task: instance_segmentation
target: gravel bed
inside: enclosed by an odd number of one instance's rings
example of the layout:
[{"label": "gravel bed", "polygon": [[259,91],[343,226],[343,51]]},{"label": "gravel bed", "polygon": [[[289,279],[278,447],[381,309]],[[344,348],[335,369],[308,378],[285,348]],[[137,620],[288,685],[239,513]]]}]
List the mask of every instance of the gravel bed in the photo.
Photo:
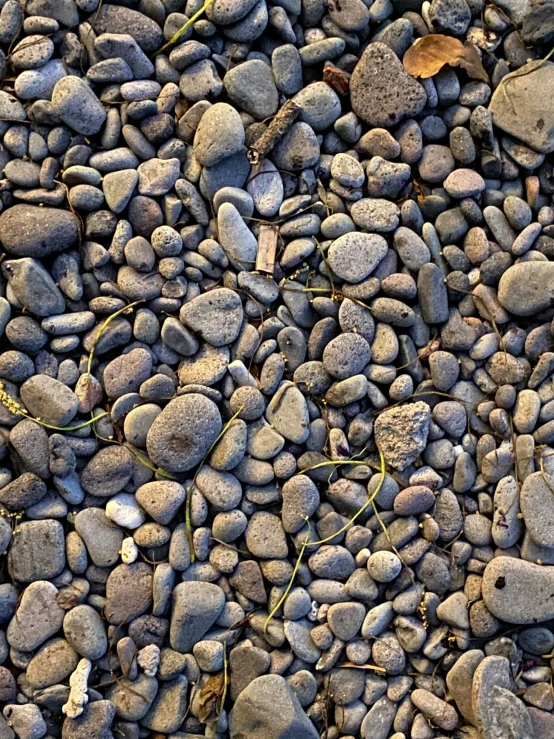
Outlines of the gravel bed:
[{"label": "gravel bed", "polygon": [[554,169],[554,0],[207,0],[1,0],[0,5],[0,682],[0,739],[554,739]]}]

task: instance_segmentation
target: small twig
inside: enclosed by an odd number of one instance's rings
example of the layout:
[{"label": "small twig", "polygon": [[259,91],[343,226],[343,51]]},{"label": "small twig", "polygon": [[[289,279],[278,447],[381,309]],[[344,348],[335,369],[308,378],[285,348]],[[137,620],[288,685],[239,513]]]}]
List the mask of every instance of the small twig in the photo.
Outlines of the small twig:
[{"label": "small twig", "polygon": [[255,267],[257,271],[261,271],[273,276],[275,263],[278,237],[278,227],[273,224],[262,224],[260,227],[258,241],[258,249]]},{"label": "small twig", "polygon": [[287,100],[275,116],[264,133],[250,146],[247,152],[247,156],[251,164],[256,164],[267,155],[290,128],[300,112],[300,106],[296,104],[293,100]]}]

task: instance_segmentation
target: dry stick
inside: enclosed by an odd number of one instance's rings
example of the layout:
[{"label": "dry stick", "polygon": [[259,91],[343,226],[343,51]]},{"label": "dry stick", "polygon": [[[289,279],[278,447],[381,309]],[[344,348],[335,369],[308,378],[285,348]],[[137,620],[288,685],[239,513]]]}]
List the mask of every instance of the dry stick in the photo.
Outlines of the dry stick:
[{"label": "dry stick", "polygon": [[[300,552],[287,587],[285,591],[266,619],[264,626],[264,633],[267,632],[268,627],[271,620],[288,595],[291,589],[305,551],[308,546],[312,546],[321,545],[326,543],[348,529],[367,508],[371,504],[377,514],[374,501],[384,482],[386,472],[384,456],[380,448],[378,447],[381,465],[381,477],[376,488],[369,498],[343,527],[325,539],[309,542],[310,532],[310,527],[309,520],[305,518],[308,525],[308,534],[302,545]],[[315,466],[321,466],[329,464],[344,464],[348,462],[337,462],[321,463]],[[380,518],[378,517],[380,524],[386,530]],[[350,464],[360,464],[360,462],[350,462]]]},{"label": "dry stick", "polygon": [[289,99],[281,108],[275,116],[264,133],[250,146],[247,152],[247,156],[250,162],[255,165],[269,153],[270,153],[281,137],[287,132],[294,122],[300,112],[300,106]]},{"label": "dry stick", "polygon": [[278,237],[278,226],[274,224],[261,224],[258,239],[258,249],[255,266],[256,270],[266,273],[273,277],[276,254]]}]

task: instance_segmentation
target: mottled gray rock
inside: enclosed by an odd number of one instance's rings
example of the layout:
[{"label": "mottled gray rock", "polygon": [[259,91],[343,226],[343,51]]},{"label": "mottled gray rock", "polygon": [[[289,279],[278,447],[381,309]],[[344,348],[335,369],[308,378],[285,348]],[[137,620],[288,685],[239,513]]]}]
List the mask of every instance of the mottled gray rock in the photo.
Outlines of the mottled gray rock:
[{"label": "mottled gray rock", "polygon": [[286,681],[279,675],[265,675],[255,679],[239,694],[230,716],[230,739],[241,739],[245,737],[252,739],[317,739],[318,733],[304,712],[296,696],[287,685]]},{"label": "mottled gray rock", "polygon": [[220,587],[211,583],[199,582],[184,582],[177,585],[173,592],[173,604],[170,631],[170,640],[172,648],[183,653],[189,652],[192,648],[210,628],[220,615],[225,602],[224,594]]},{"label": "mottled gray rock", "polygon": [[490,562],[485,569],[482,586],[482,597],[489,611],[498,618],[509,623],[516,624],[538,623],[553,618],[554,606],[550,597],[554,581],[554,567],[544,566],[509,557],[498,557]]},{"label": "mottled gray rock", "polygon": [[77,243],[79,231],[76,218],[70,211],[61,209],[40,207],[33,205],[17,204],[7,209],[0,215],[0,241],[7,252],[19,257],[30,257],[41,258],[72,247]]},{"label": "mottled gray rock", "polygon": [[106,114],[102,105],[90,87],[82,80],[73,76],[67,76],[57,82],[52,93],[52,104],[56,112],[65,123],[79,133],[90,136],[97,133],[106,119]]},{"label": "mottled gray rock", "polygon": [[124,535],[120,528],[107,518],[102,508],[89,507],[79,512],[75,518],[75,529],[84,542],[87,550],[94,564],[99,567],[110,567],[119,560],[119,552]]},{"label": "mottled gray rock", "polygon": [[37,581],[26,588],[17,609],[16,614],[7,627],[7,639],[9,644],[16,649],[23,652],[32,652],[60,629],[62,624],[65,612],[58,604],[56,598],[58,590],[52,583],[45,581]]},{"label": "mottled gray rock", "polygon": [[554,276],[554,265],[550,262],[531,262],[517,264],[509,268],[502,274],[498,287],[498,300],[505,309],[517,316],[531,316],[551,306],[554,296],[553,280]]},{"label": "mottled gray rock", "polygon": [[27,380],[21,387],[21,398],[26,408],[32,416],[52,425],[60,427],[66,426],[74,417],[78,410],[78,400],[73,391],[61,382],[45,374],[37,374]]},{"label": "mottled gray rock", "polygon": [[329,249],[328,256],[329,263],[334,273],[342,279],[350,283],[359,283],[371,274],[387,253],[388,247],[384,238],[376,234],[368,234],[357,232],[353,232],[342,235],[334,241]]},{"label": "mottled gray rock", "polygon": [[267,64],[257,59],[252,59],[234,67],[227,72],[224,79],[224,84],[226,91],[233,103],[257,119],[262,120],[276,113],[279,102],[279,97],[271,69]]},{"label": "mottled gray rock", "polygon": [[390,128],[406,117],[417,115],[426,104],[427,96],[423,87],[406,73],[396,54],[387,46],[376,41],[367,47],[354,70],[350,84],[352,108],[357,115],[372,126]]},{"label": "mottled gray rock", "polygon": [[[490,111],[493,121],[496,126],[519,139],[538,152],[548,153],[554,150],[554,117],[550,108],[546,103],[554,90],[554,62],[531,61],[511,74],[507,75],[495,91],[490,104]],[[504,93],[509,89],[509,97]]]},{"label": "mottled gray rock", "polygon": [[61,572],[65,564],[65,545],[63,527],[59,522],[51,519],[46,519],[41,521],[27,521],[19,524],[19,531],[13,540],[9,556],[10,570],[14,579],[20,582],[32,582],[53,579]]},{"label": "mottled gray rock", "polygon": [[148,610],[152,603],[152,570],[150,566],[142,562],[134,563],[129,565],[121,564],[111,571],[106,584],[106,594],[105,615],[109,623],[118,625],[127,623]]},{"label": "mottled gray rock", "polygon": [[429,406],[422,401],[386,410],[378,415],[374,427],[376,440],[380,447],[387,462],[397,469],[403,470],[416,459],[425,447],[429,430],[430,412]]},{"label": "mottled gray rock", "polygon": [[150,428],[147,438],[147,450],[152,461],[168,472],[184,472],[194,467],[204,456],[222,429],[222,420],[218,409],[214,402],[203,395],[190,394],[173,399],[157,417]]},{"label": "mottled gray rock", "polygon": [[242,304],[238,295],[234,292],[226,288],[219,288],[203,294],[183,306],[181,318],[191,329],[211,345],[217,347],[232,343],[237,337],[241,329],[243,318]]}]

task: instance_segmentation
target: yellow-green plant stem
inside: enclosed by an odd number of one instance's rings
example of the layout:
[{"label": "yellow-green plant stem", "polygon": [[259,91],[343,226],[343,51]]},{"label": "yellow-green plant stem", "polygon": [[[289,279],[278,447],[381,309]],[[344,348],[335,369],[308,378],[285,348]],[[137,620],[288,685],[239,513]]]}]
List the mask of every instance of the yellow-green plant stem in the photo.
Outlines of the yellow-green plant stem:
[{"label": "yellow-green plant stem", "polygon": [[[293,584],[305,551],[307,547],[322,545],[330,541],[340,534],[347,530],[371,504],[375,512],[376,508],[374,501],[384,482],[386,472],[384,456],[379,446],[380,466],[381,476],[378,484],[376,488],[368,499],[342,528],[328,537],[318,541],[310,542],[309,539],[310,531],[309,522],[306,518],[308,525],[308,533],[307,537],[303,543],[289,582],[285,591],[275,606],[269,614],[264,625],[264,632],[266,632],[271,620],[283,603],[291,590]],[[350,461],[338,462],[328,461],[313,467],[324,466],[332,464],[367,464],[362,462],[354,462]],[[385,525],[380,521],[381,525]]]},{"label": "yellow-green plant stem", "polygon": [[192,482],[186,492],[185,509],[185,523],[187,536],[189,543],[191,562],[194,562],[193,532],[192,531],[191,513],[192,495],[196,480],[200,472],[212,451],[230,427],[234,421],[240,414],[244,408],[243,404],[229,420],[225,425],[215,440],[211,445],[201,461],[197,469]]},{"label": "yellow-green plant stem", "polygon": [[139,300],[129,304],[112,314],[102,323],[94,340],[93,345],[90,351],[87,366],[87,375],[90,380],[91,372],[95,349],[101,337],[104,333],[109,325],[114,319],[123,314],[126,313],[135,306],[145,301]]},{"label": "yellow-green plant stem", "polygon": [[6,392],[2,381],[0,381],[0,402],[11,412],[15,415],[20,415],[39,424],[44,427],[54,431],[60,431],[67,432],[80,429],[88,426],[92,424],[99,418],[107,416],[107,411],[92,419],[74,425],[62,427],[49,424],[39,418],[34,417],[30,414],[13,398]]},{"label": "yellow-green plant stem", "polygon": [[202,16],[205,11],[215,0],[208,0],[191,18],[187,20],[171,38],[168,42],[155,52],[153,56],[156,56],[164,51],[179,40],[184,33]]},{"label": "yellow-green plant stem", "polygon": [[299,555],[297,559],[292,573],[286,589],[281,597],[266,619],[264,626],[264,633],[266,633],[270,622],[287,597],[292,587],[306,548],[308,544],[310,532],[310,526],[309,521],[306,517],[306,521],[308,525],[308,533],[307,537],[302,544]]}]

